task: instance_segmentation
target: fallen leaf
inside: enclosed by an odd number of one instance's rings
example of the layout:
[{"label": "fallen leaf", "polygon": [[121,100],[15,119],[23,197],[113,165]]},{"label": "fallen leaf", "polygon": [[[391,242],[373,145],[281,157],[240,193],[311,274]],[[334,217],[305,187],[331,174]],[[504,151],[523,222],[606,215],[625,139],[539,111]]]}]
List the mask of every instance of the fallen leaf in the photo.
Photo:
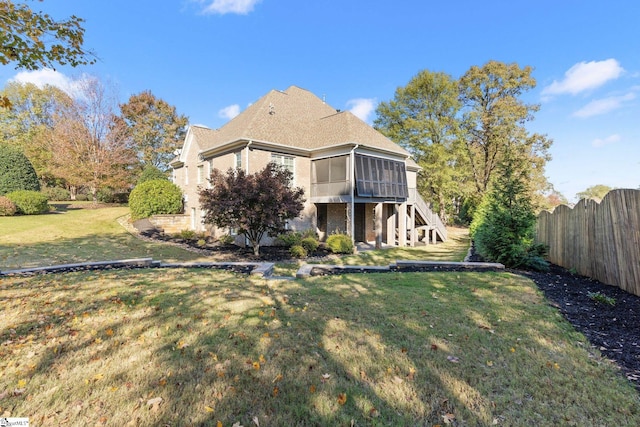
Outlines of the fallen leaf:
[{"label": "fallen leaf", "polygon": [[283,376],[282,374],[278,374],[273,380],[272,382],[274,382],[274,383],[279,381],[282,380]]},{"label": "fallen leaf", "polygon": [[260,363],[258,362],[253,362],[253,364],[252,365],[255,370],[259,370],[260,368]]},{"label": "fallen leaf", "polygon": [[345,404],[347,400],[347,396],[346,393],[340,393],[338,396],[337,400],[340,405],[344,405]]},{"label": "fallen leaf", "polygon": [[20,388],[24,388],[26,385],[26,380],[22,379],[18,381],[18,387]]},{"label": "fallen leaf", "polygon": [[323,380],[327,380],[330,379],[331,375],[327,373],[326,373],[322,375]]},{"label": "fallen leaf", "polygon": [[434,351],[438,350],[438,346],[435,344],[431,344],[431,350]]},{"label": "fallen leaf", "polygon": [[146,403],[150,410],[154,411],[154,412],[158,410],[160,405],[163,401],[164,400],[160,397],[156,397],[156,398],[149,399]]},{"label": "fallen leaf", "polygon": [[241,422],[238,422],[234,423],[232,427],[244,427],[239,423]]},{"label": "fallen leaf", "polygon": [[490,360],[489,359],[486,363],[486,364],[488,367],[492,367],[493,366],[493,362]]},{"label": "fallen leaf", "polygon": [[205,406],[205,412],[212,413],[210,412],[214,412],[214,409],[208,406]]},{"label": "fallen leaf", "polygon": [[257,427],[260,427],[259,420],[257,416],[254,416],[252,420]]},{"label": "fallen leaf", "polygon": [[96,381],[98,381],[104,378],[104,374],[100,374],[102,373],[94,375],[93,379]]},{"label": "fallen leaf", "polygon": [[114,333],[113,329],[110,328],[105,331],[105,332],[107,336],[113,336],[114,334]]},{"label": "fallen leaf", "polygon": [[277,396],[279,393],[279,389],[276,385],[273,389],[272,393],[273,397],[277,397]]},{"label": "fallen leaf", "polygon": [[459,362],[459,358],[454,356],[447,356],[447,360],[453,363],[457,363]]},{"label": "fallen leaf", "polygon": [[265,359],[264,355],[261,354],[259,357],[259,362],[263,364],[266,363],[266,359]]},{"label": "fallen leaf", "polygon": [[223,425],[221,421],[217,421],[216,427],[223,427]]},{"label": "fallen leaf", "polygon": [[316,392],[316,387],[315,385],[311,385],[309,389],[310,393],[313,394]]},{"label": "fallen leaf", "polygon": [[374,407],[372,407],[369,412],[369,415],[374,418],[377,418],[380,414],[378,410]]},{"label": "fallen leaf", "polygon": [[407,375],[407,379],[411,381],[412,380],[414,380],[415,372],[416,372],[415,368],[410,368],[409,370],[409,374]]},{"label": "fallen leaf", "polygon": [[399,384],[403,383],[403,380],[397,376],[394,376],[393,378],[393,382],[397,384]]},{"label": "fallen leaf", "polygon": [[451,413],[447,413],[444,415],[442,415],[443,420],[446,425],[451,424],[455,419],[455,415]]}]

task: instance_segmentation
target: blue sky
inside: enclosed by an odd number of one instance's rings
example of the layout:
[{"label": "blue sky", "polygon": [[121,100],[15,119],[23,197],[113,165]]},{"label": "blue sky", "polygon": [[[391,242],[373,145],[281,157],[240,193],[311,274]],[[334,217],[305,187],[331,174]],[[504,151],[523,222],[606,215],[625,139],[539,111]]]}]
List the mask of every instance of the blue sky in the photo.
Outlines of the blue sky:
[{"label": "blue sky", "polygon": [[528,129],[545,134],[554,141],[546,177],[572,202],[576,193],[597,184],[626,188],[640,188],[640,31],[638,25],[640,2],[633,0],[618,1],[568,0],[515,1],[511,0],[461,0],[439,1],[417,0],[302,0],[131,0],[125,1],[47,0],[28,3],[61,19],[73,14],[85,19],[85,46],[95,52],[100,60],[93,66],[19,73],[10,66],[0,67],[0,80],[5,83],[12,79],[69,86],[70,80],[89,73],[116,85],[123,103],[131,95],[148,89],[189,117],[191,123],[217,128],[269,91],[295,85],[310,90],[337,109],[350,110],[371,124],[377,103],[393,99],[394,91],[423,69],[445,72],[457,78],[471,67],[493,60],[532,66],[538,84],[524,99],[542,106]]}]

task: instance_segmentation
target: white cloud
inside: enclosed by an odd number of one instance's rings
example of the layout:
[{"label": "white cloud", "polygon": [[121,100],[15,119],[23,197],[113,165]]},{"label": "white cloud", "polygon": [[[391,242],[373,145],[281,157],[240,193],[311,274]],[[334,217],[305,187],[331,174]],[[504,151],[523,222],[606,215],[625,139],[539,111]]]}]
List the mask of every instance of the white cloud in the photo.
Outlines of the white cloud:
[{"label": "white cloud", "polygon": [[20,72],[13,78],[10,81],[22,83],[31,83],[41,88],[47,85],[55,86],[62,90],[72,97],[76,97],[80,94],[81,81],[72,79],[57,71],[47,68],[31,71],[24,71]]},{"label": "white cloud", "polygon": [[346,105],[349,109],[349,111],[362,120],[366,122],[371,114],[375,108],[376,98],[358,98],[347,101]]},{"label": "white cloud", "polygon": [[255,5],[261,2],[263,0],[208,0],[207,2],[201,1],[199,3],[206,3],[202,11],[204,14],[218,14],[222,15],[230,13],[245,15],[253,11]]},{"label": "white cloud", "polygon": [[627,93],[629,94],[618,96],[613,96],[606,98],[595,100],[590,102],[572,115],[575,117],[582,118],[586,118],[607,113],[622,107],[625,102],[635,99],[636,97],[634,93]]},{"label": "white cloud", "polygon": [[613,134],[603,139],[596,139],[592,142],[592,146],[595,147],[600,147],[611,144],[615,143],[621,140],[621,136],[617,134]]},{"label": "white cloud", "polygon": [[542,95],[555,95],[568,93],[573,95],[602,86],[608,81],[618,78],[624,71],[617,60],[613,59],[609,59],[602,61],[581,62],[573,66],[566,72],[563,81],[553,81],[553,83],[543,89]]},{"label": "white cloud", "polygon": [[240,112],[240,106],[237,104],[233,104],[222,109],[218,111],[218,116],[230,120],[236,117]]}]

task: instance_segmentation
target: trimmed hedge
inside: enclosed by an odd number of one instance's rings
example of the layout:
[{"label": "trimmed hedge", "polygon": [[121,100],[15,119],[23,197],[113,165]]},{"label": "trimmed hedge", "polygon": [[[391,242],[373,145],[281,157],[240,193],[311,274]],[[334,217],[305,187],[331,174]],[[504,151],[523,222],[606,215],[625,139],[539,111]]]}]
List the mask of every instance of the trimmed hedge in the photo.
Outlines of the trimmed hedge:
[{"label": "trimmed hedge", "polygon": [[8,198],[16,205],[17,211],[16,213],[26,215],[34,215],[46,213],[49,211],[48,200],[46,196],[38,191],[24,190],[10,192],[5,196]]},{"label": "trimmed hedge", "polygon": [[326,243],[327,247],[334,253],[345,254],[349,254],[353,253],[354,246],[351,237],[345,234],[332,234],[327,238]]},{"label": "trimmed hedge", "polygon": [[136,186],[132,191],[129,197],[129,205],[131,212],[131,218],[135,220],[149,217],[153,215],[164,214],[180,214],[183,210],[183,197],[182,192],[178,186],[167,180],[159,180],[158,179],[148,181]]},{"label": "trimmed hedge", "polygon": [[22,190],[40,191],[40,187],[37,175],[33,166],[26,156],[20,151],[7,145],[0,144],[0,195],[5,195],[11,192]]}]

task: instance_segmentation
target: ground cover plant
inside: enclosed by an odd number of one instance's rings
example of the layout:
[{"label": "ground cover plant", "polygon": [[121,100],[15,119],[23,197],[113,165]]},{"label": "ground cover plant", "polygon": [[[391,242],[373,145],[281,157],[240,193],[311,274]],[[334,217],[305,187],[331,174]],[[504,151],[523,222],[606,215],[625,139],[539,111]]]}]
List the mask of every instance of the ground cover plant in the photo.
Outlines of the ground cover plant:
[{"label": "ground cover plant", "polygon": [[640,419],[638,396],[633,387],[550,306],[530,280],[510,273],[401,273],[332,276],[293,281],[267,281],[221,270],[148,270],[68,273],[64,274],[2,278],[0,292],[4,305],[0,317],[0,416],[26,416],[37,425],[246,425],[513,425],[639,425]]}]

